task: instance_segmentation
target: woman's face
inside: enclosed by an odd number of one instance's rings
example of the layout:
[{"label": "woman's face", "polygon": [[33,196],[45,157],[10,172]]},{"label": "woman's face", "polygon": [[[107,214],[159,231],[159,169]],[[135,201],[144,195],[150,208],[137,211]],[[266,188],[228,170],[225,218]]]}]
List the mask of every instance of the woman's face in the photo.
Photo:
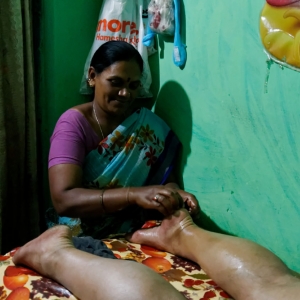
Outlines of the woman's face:
[{"label": "woman's face", "polygon": [[106,112],[118,115],[124,114],[128,109],[138,95],[141,83],[140,78],[141,78],[141,74],[139,66],[136,61],[133,60],[129,61],[120,61],[113,64],[107,68],[100,74],[96,74],[94,69],[90,67],[89,74],[89,78],[91,78],[95,86],[95,92],[94,99],[101,109]]}]

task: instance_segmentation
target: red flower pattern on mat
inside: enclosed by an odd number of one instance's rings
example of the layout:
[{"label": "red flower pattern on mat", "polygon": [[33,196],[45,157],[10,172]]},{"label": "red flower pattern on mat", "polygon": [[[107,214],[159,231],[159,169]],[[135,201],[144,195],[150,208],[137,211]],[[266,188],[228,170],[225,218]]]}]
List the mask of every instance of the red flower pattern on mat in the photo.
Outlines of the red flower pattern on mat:
[{"label": "red flower pattern on mat", "polygon": [[228,299],[232,299],[232,297],[225,292],[224,291],[220,291],[220,296],[222,296],[224,298]]},{"label": "red flower pattern on mat", "polygon": [[48,278],[42,277],[40,279],[34,280],[31,281],[32,290],[31,291],[31,296],[33,300],[37,294],[42,294],[42,299],[49,299],[52,295],[56,298],[70,298],[72,294],[64,287],[52,280]]},{"label": "red flower pattern on mat", "polygon": [[199,271],[201,270],[201,267],[197,264],[193,262],[186,259],[184,259],[178,256],[172,255],[171,254],[171,258],[173,261],[172,267],[175,269],[179,268],[183,268],[186,272]]},{"label": "red flower pattern on mat", "polygon": [[142,261],[142,263],[152,269],[158,273],[163,273],[171,269],[171,263],[167,260],[163,258],[159,257],[149,257]]},{"label": "red flower pattern on mat", "polygon": [[20,287],[18,288],[17,288],[10,293],[7,298],[4,299],[11,300],[29,300],[30,298],[30,290],[26,287]]},{"label": "red flower pattern on mat", "polygon": [[168,254],[166,252],[158,250],[158,249],[145,245],[141,245],[141,251],[146,254],[153,257],[164,257]]},{"label": "red flower pattern on mat", "polygon": [[0,261],[4,261],[10,258],[10,256],[2,255],[0,255]]},{"label": "red flower pattern on mat", "polygon": [[200,300],[210,299],[216,297],[216,293],[212,291],[207,291],[204,295]]},{"label": "red flower pattern on mat", "polygon": [[29,269],[25,267],[15,266],[7,266],[7,268],[5,270],[4,275],[7,276],[11,277],[14,276],[22,275],[24,274],[34,276],[41,276],[33,270]]},{"label": "red flower pattern on mat", "polygon": [[199,280],[188,279],[184,280],[183,284],[185,287],[192,288],[195,286],[200,285],[204,283],[204,281],[200,280]]}]

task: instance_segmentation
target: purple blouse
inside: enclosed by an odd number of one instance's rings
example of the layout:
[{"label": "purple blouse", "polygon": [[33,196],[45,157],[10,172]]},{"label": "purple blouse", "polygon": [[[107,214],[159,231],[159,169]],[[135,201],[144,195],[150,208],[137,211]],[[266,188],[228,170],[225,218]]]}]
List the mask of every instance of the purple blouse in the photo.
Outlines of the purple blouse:
[{"label": "purple blouse", "polygon": [[90,151],[96,148],[101,140],[95,132],[85,117],[78,111],[74,109],[69,109],[61,115],[57,122],[53,133],[50,139],[50,148],[48,160],[48,168],[58,164],[75,164],[82,167],[86,156]]}]

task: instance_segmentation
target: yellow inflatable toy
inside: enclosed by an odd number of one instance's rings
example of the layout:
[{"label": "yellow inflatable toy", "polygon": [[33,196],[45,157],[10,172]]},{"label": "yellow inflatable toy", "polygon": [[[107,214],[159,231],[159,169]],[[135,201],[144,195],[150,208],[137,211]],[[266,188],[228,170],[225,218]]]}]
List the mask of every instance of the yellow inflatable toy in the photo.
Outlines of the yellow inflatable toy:
[{"label": "yellow inflatable toy", "polygon": [[261,13],[260,20],[260,36],[266,52],[274,61],[290,68],[300,71],[300,0],[268,0]]}]

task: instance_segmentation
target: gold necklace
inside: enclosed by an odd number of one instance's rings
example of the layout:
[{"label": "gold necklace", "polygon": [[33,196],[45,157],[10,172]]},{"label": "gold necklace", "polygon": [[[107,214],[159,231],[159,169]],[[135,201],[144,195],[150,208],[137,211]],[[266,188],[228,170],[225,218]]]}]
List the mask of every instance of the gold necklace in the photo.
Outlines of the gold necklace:
[{"label": "gold necklace", "polygon": [[102,128],[97,117],[96,110],[95,112],[94,100],[93,102],[93,112],[95,116],[95,118],[98,124],[100,131],[102,135],[102,140],[104,140],[104,135],[102,129]]}]

